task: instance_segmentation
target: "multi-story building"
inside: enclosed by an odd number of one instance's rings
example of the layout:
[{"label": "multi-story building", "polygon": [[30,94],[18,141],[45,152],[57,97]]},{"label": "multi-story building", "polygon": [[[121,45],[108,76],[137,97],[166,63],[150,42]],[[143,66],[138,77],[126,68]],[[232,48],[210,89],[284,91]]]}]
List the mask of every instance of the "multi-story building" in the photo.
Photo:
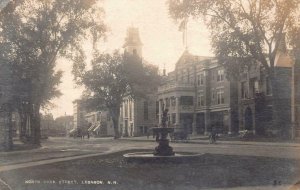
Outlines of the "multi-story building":
[{"label": "multi-story building", "polygon": [[87,120],[89,126],[88,131],[91,135],[96,137],[103,136],[114,136],[114,132],[113,123],[112,119],[108,111],[98,111],[94,112],[91,112],[86,114],[85,116],[86,122]]},{"label": "multi-story building", "polygon": [[[120,113],[120,117],[119,122],[121,134],[124,136],[138,136],[147,134],[148,130],[152,127],[157,123],[156,118],[156,95],[154,91],[152,94],[148,94],[147,98],[132,98],[130,95],[124,98],[121,106]],[[142,60],[142,42],[141,42],[138,29],[132,27],[127,30],[127,36],[125,40],[124,49],[124,53],[132,54],[139,56]],[[148,64],[144,62],[143,64]]]},{"label": "multi-story building", "polygon": [[237,83],[234,81],[229,81],[225,76],[225,72],[223,67],[219,65],[215,59],[211,57],[196,56],[192,55],[187,51],[185,51],[176,64],[175,70],[169,74],[164,84],[158,88],[159,123],[160,122],[163,109],[169,109],[168,116],[169,125],[184,131],[189,134],[208,134],[214,126],[219,132],[228,133],[237,132],[238,128],[237,115],[238,111],[237,102]]},{"label": "multi-story building", "polygon": [[[289,132],[291,124],[291,88],[292,74],[291,70],[293,63],[293,61],[287,53],[279,51],[275,59],[274,76],[277,86],[276,102],[273,101],[274,94],[272,91],[271,81],[266,71],[260,64],[254,65],[252,67],[245,69],[245,72],[241,73],[239,85],[238,101],[239,109],[239,129],[251,131],[255,134],[260,135],[272,134],[275,135],[280,132],[285,133],[280,135],[287,135]],[[276,116],[280,129],[274,129],[274,114],[273,112],[274,104],[275,102],[282,112]]]},{"label": "multi-story building", "polygon": [[[219,132],[231,134],[246,130],[259,135],[271,134],[288,135],[291,128],[291,88],[292,74],[291,69],[293,62],[287,52],[279,51],[275,59],[275,63],[274,74],[277,86],[276,98],[275,102],[268,74],[260,64],[253,65],[240,74],[239,80],[231,80],[225,74],[224,68],[219,64],[215,58],[209,57],[204,57],[191,55],[188,51],[185,51],[176,64],[175,70],[169,73],[164,84],[158,88],[159,123],[160,122],[163,109],[168,109],[169,113],[168,117],[169,125],[190,134],[208,134],[212,128],[217,128]],[[283,110],[276,118],[280,129],[274,129],[274,114],[273,110],[275,104]],[[294,107],[293,111],[297,110]]]},{"label": "multi-story building", "polygon": [[84,115],[85,117],[86,112],[85,108],[84,108],[82,100],[81,100],[78,99],[73,101],[73,128],[69,133],[71,136],[74,133],[78,132],[78,130],[83,131],[87,130],[86,128],[88,127],[87,120],[86,122]]}]

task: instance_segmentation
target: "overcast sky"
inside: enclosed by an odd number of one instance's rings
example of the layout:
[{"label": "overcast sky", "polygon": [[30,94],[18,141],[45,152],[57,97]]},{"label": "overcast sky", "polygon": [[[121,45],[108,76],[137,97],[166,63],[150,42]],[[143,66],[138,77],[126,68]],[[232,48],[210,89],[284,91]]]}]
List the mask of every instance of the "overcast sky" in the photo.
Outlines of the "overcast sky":
[{"label": "overcast sky", "polygon": [[[107,40],[102,45],[102,50],[109,52],[115,49],[122,49],[126,33],[127,28],[131,26],[139,28],[140,35],[143,45],[143,58],[153,64],[158,65],[161,70],[165,65],[168,72],[173,70],[177,60],[181,55],[185,48],[184,47],[182,37],[182,32],[178,31],[178,25],[168,16],[168,7],[165,0],[153,0],[149,1],[143,0],[104,0],[104,7],[106,14],[105,21],[110,29],[109,33],[107,35]],[[56,117],[66,114],[71,116],[73,113],[73,108],[72,101],[80,97],[82,90],[74,85],[73,78],[71,74],[71,65],[67,64],[65,60],[59,60],[57,68],[64,71],[64,75],[62,79],[62,83],[59,88],[63,94],[61,97],[52,101],[55,106],[50,112]],[[194,21],[190,20],[188,24],[188,49],[192,54],[206,56],[212,56],[211,49],[209,42],[209,36],[204,24],[199,21]],[[86,50],[89,51],[88,45]]]}]

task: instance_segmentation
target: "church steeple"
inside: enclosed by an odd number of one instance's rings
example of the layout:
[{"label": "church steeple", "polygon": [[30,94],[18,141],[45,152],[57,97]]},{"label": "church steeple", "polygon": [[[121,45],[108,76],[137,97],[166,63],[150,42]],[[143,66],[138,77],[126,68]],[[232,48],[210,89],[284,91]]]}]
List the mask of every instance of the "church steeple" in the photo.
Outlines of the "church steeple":
[{"label": "church steeple", "polygon": [[143,45],[140,39],[139,32],[138,28],[132,27],[131,27],[127,29],[127,35],[125,39],[124,48],[125,53],[135,54],[139,56],[140,57],[142,57],[142,45]]}]

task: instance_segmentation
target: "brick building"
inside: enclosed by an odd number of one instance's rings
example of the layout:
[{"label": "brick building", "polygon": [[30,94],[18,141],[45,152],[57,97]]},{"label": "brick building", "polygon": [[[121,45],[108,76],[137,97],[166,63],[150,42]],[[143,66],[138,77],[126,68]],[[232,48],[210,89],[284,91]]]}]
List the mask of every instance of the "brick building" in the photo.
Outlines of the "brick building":
[{"label": "brick building", "polygon": [[[278,98],[276,104],[283,110],[278,117],[280,129],[274,129],[273,102],[272,90],[268,76],[264,69],[260,64],[254,65],[241,73],[239,80],[230,80],[226,77],[224,68],[216,62],[216,58],[191,55],[188,51],[185,51],[176,63],[175,70],[169,73],[163,85],[158,88],[158,114],[160,123],[163,109],[169,108],[168,116],[169,126],[174,127],[189,134],[208,134],[212,128],[217,128],[220,133],[226,133],[231,134],[246,130],[253,132],[254,134],[263,135],[269,134],[274,135],[289,135],[291,128],[291,87],[292,75],[291,68],[293,61],[290,57],[287,52],[278,52],[275,61],[275,78],[278,90],[277,94]],[[294,66],[294,83],[297,87],[297,71],[298,67]],[[294,98],[295,103],[294,110],[297,110],[297,92],[295,87]],[[294,116],[295,124],[297,122]]]},{"label": "brick building", "polygon": [[225,76],[224,68],[218,64],[216,60],[211,57],[207,57],[191,55],[188,51],[185,51],[177,62],[174,71],[169,73],[164,84],[158,88],[159,123],[161,120],[162,110],[168,108],[169,111],[168,116],[169,126],[175,127],[178,130],[182,130],[189,134],[208,134],[214,126],[219,132],[226,133],[233,133],[238,131],[237,112],[238,114],[237,99],[237,83],[234,81],[229,81]]},{"label": "brick building", "polygon": [[291,69],[293,61],[287,53],[279,51],[275,59],[275,63],[274,74],[278,90],[276,103],[280,108],[282,110],[277,118],[279,123],[280,129],[274,129],[273,100],[273,96],[271,82],[266,71],[264,69],[260,64],[254,65],[241,74],[239,85],[238,106],[239,104],[239,129],[251,131],[255,134],[260,135],[279,135],[279,133],[286,133],[280,135],[287,135],[290,133],[291,119],[291,88],[292,74]]}]

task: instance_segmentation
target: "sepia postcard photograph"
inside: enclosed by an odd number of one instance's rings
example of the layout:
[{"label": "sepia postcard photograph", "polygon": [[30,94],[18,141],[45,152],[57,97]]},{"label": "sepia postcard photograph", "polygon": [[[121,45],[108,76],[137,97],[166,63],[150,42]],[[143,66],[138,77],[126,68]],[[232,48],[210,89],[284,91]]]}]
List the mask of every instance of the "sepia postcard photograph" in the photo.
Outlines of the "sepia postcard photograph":
[{"label": "sepia postcard photograph", "polygon": [[0,190],[228,190],[300,190],[300,0],[0,0]]}]

